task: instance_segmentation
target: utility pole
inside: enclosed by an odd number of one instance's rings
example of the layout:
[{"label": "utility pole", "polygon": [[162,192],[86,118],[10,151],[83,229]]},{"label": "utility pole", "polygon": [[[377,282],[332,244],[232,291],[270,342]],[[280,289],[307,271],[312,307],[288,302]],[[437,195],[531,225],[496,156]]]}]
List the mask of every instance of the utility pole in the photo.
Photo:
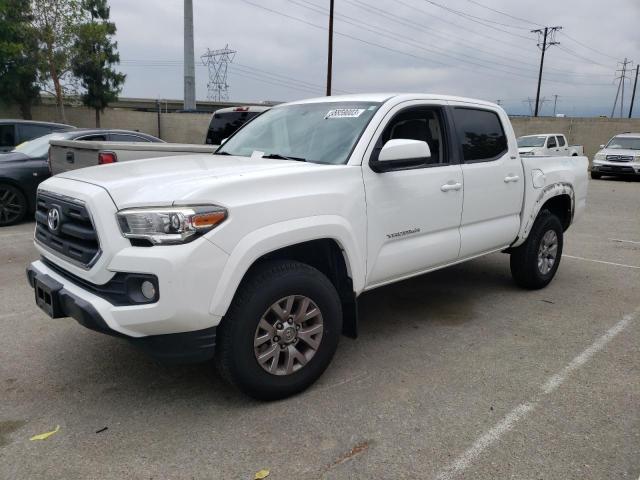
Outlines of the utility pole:
[{"label": "utility pole", "polygon": [[[541,50],[541,56],[537,89],[536,98],[535,111],[534,116],[538,117],[539,109],[539,102],[544,59],[546,50],[551,46],[560,44],[555,39],[555,33],[563,28],[560,26],[554,26],[552,27],[544,27],[544,29],[538,29],[530,31],[538,34],[538,41],[537,45]],[[539,42],[542,36],[542,43]]]},{"label": "utility pole", "polygon": [[623,116],[624,92],[627,70],[627,66],[632,64],[633,62],[629,61],[626,57],[623,61],[618,63],[621,65],[621,69],[616,70],[616,73],[620,72],[620,76],[616,77],[619,81],[618,87],[611,114],[611,118],[613,118],[615,114],[615,110],[619,96],[621,98],[620,107],[620,118],[624,117]]},{"label": "utility pole", "polygon": [[638,77],[640,65],[636,65],[636,71],[634,85],[633,90],[630,107],[629,106],[629,111],[628,118],[631,118],[635,99],[636,89],[638,81]]},{"label": "utility pole", "polygon": [[558,98],[559,95],[555,94],[554,97],[554,102],[553,115],[555,118],[556,114],[556,110]]},{"label": "utility pole", "polygon": [[333,31],[334,9],[334,0],[330,0],[329,32],[328,43],[328,59],[327,70],[326,93],[327,96],[331,96],[332,80],[332,71],[333,37]]},{"label": "utility pole", "polygon": [[196,109],[195,92],[195,74],[194,51],[193,0],[184,0],[184,60],[184,101],[183,108],[188,111]]}]

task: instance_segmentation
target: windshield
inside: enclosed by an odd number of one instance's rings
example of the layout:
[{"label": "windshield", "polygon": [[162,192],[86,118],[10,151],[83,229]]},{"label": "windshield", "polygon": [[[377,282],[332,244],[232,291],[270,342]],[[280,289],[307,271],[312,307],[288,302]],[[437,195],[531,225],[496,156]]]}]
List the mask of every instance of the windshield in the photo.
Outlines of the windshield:
[{"label": "windshield", "polygon": [[547,137],[545,136],[525,136],[517,138],[517,143],[519,148],[534,147],[540,147],[544,146],[544,143]]},{"label": "windshield", "polygon": [[35,158],[45,157],[47,154],[50,140],[62,140],[68,136],[63,133],[52,133],[23,143],[15,147],[13,151],[22,153],[30,157]]},{"label": "windshield", "polygon": [[285,157],[317,163],[334,164],[345,164],[355,144],[379,106],[379,102],[323,102],[288,105],[271,109],[253,120],[231,137],[216,153],[251,157],[254,152],[262,152],[264,157],[273,156]]},{"label": "windshield", "polygon": [[640,150],[640,137],[622,137],[618,136],[620,137],[615,137],[609,141],[605,148],[614,149],[623,149]]}]

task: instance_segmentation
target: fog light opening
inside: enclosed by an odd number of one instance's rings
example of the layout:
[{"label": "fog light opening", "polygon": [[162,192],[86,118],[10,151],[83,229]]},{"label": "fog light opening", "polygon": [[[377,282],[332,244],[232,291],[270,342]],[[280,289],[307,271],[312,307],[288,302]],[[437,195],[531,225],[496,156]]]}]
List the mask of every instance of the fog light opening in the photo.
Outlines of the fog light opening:
[{"label": "fog light opening", "polygon": [[153,283],[147,280],[144,280],[141,284],[140,288],[142,294],[147,300],[151,300],[155,298],[156,294],[156,289]]}]

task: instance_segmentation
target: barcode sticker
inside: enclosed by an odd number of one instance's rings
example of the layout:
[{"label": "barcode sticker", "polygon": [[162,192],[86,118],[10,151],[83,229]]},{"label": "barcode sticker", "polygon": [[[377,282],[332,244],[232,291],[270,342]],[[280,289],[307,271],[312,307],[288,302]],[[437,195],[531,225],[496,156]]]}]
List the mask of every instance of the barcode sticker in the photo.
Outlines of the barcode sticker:
[{"label": "barcode sticker", "polygon": [[360,116],[366,109],[358,109],[354,108],[352,109],[337,109],[331,110],[325,115],[324,119],[337,118],[356,118]]}]

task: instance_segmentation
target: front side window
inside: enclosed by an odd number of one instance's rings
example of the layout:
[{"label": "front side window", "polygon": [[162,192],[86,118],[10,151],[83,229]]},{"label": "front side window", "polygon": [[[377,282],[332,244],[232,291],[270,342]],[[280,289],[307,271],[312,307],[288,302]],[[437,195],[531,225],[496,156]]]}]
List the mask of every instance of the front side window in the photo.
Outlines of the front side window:
[{"label": "front side window", "polygon": [[260,152],[264,158],[276,158],[283,157],[316,163],[333,164],[345,164],[360,136],[379,107],[380,103],[374,102],[321,102],[286,105],[273,108],[254,119],[240,130],[217,150],[216,154],[225,154],[249,157],[255,152]]},{"label": "front side window", "polygon": [[549,137],[547,144],[547,148],[554,148],[557,146],[556,139],[555,137]]},{"label": "front side window", "polygon": [[423,141],[428,144],[431,152],[431,156],[426,162],[426,164],[439,164],[448,163],[445,153],[446,142],[444,138],[442,115],[439,109],[420,107],[406,109],[394,117],[385,128],[376,146],[378,148],[382,148],[387,141],[394,139],[406,139]]},{"label": "front side window", "polygon": [[466,162],[487,161],[491,161],[496,159],[508,151],[507,140],[499,118],[496,113],[491,111],[478,109],[460,107],[462,108],[454,108],[454,118],[458,135],[458,140],[462,147],[463,153],[463,157]]},{"label": "front side window", "polygon": [[20,139],[22,142],[46,135],[52,132],[52,128],[47,126],[38,125],[32,124],[23,124],[19,125]]}]

